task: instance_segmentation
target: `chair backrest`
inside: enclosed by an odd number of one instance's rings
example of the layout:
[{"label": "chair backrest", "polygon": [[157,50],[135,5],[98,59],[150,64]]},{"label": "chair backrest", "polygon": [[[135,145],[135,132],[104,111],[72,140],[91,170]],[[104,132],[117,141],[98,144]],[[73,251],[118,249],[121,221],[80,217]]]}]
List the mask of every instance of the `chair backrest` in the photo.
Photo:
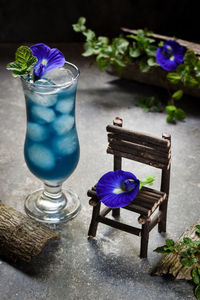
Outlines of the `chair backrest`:
[{"label": "chair backrest", "polygon": [[168,195],[169,189],[169,180],[171,160],[171,136],[167,133],[163,133],[161,138],[156,137],[151,135],[130,130],[122,128],[122,119],[116,117],[113,123],[115,125],[108,125],[106,129],[108,133],[108,143],[107,153],[114,154],[114,170],[121,169],[121,159],[122,157],[136,161],[158,168],[162,169],[161,191],[165,191]]}]

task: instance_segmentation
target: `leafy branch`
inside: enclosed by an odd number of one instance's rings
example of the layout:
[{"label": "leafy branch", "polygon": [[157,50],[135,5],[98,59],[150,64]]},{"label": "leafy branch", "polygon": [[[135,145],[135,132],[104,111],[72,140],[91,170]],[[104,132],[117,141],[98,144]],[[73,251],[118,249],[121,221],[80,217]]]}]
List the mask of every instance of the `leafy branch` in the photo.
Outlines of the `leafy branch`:
[{"label": "leafy branch", "polygon": [[[193,281],[196,286],[195,287],[194,293],[197,299],[200,299],[200,240],[192,240],[188,237],[185,237],[180,243],[176,243],[171,239],[166,239],[165,244],[166,242],[166,244],[162,246],[155,249],[154,251],[158,253],[161,253],[165,255],[172,253],[177,255],[179,258],[181,263],[184,267],[188,268],[192,267],[192,277]],[[200,237],[200,225],[196,225],[195,227],[196,235],[197,233]]]},{"label": "leafy branch", "polygon": [[[124,36],[120,36],[111,40],[104,36],[97,37],[94,31],[86,28],[86,20],[84,17],[80,17],[77,23],[73,25],[72,24],[74,31],[82,33],[86,39],[83,56],[87,57],[92,55],[96,56],[96,61],[101,71],[110,65],[115,65],[119,75],[121,75],[124,68],[129,64],[137,60],[141,72],[147,72],[152,67],[156,67],[160,65],[156,62],[156,55],[158,48],[163,46],[163,41],[160,41],[157,45],[155,39],[151,38],[152,33],[146,30],[139,29],[136,34],[130,34],[125,37]],[[167,72],[167,78],[171,84],[177,85],[180,83],[187,87],[200,87],[200,61],[192,50],[187,50],[185,54],[183,63],[179,64],[174,72]],[[165,110],[168,115],[167,122],[173,123],[177,120],[183,120],[186,116],[185,112],[180,108],[177,108],[175,104],[176,101],[181,99],[183,95],[183,90],[179,89],[173,93],[169,102]],[[155,101],[147,100],[137,104],[147,111],[150,110],[152,105],[154,110],[159,110],[161,107],[154,109],[157,105],[155,105]]]}]

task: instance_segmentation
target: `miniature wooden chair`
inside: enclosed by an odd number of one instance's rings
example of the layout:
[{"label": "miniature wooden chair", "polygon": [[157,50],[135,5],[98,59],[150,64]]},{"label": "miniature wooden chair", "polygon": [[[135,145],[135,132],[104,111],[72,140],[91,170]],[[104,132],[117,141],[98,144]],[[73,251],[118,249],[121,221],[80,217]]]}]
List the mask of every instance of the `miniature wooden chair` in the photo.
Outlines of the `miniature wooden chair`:
[{"label": "miniature wooden chair", "polygon": [[[161,185],[160,190],[157,190],[143,186],[134,200],[128,205],[122,208],[139,214],[138,221],[142,228],[137,228],[106,217],[106,216],[111,210],[113,218],[119,217],[120,213],[120,208],[112,209],[107,207],[100,211],[101,203],[96,194],[96,190],[95,186],[90,190],[88,190],[88,196],[92,198],[88,201],[93,208],[92,218],[89,229],[88,236],[91,238],[96,236],[97,227],[99,222],[124,231],[141,237],[140,258],[147,258],[147,253],[149,236],[149,232],[158,224],[158,232],[166,232],[167,203],[168,203],[170,179],[171,151],[171,138],[169,134],[163,133],[162,138],[158,138],[150,135],[129,130],[122,128],[122,119],[116,117],[112,125],[108,125],[107,128],[109,145],[106,152],[114,155],[114,170],[118,170],[121,169],[122,163],[122,157],[143,163],[162,170],[161,175]],[[150,218],[154,212],[154,218]]]}]

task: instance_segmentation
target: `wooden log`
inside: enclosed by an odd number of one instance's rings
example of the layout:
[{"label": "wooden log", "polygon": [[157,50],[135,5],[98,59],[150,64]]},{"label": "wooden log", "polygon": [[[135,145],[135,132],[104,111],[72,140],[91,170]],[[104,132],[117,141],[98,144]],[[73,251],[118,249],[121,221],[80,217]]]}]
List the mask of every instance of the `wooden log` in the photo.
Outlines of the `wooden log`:
[{"label": "wooden log", "polygon": [[[184,267],[180,262],[180,257],[177,255],[171,253],[163,257],[156,267],[152,272],[152,275],[163,275],[168,274],[172,275],[177,279],[183,279],[190,280],[192,279],[191,274],[192,268],[195,266],[193,266],[189,268]],[[193,225],[180,236],[176,243],[177,244],[183,241],[184,237],[188,237],[193,240],[198,240],[199,236],[195,233],[195,226],[199,224],[200,224],[200,219],[199,219],[196,224]]]},{"label": "wooden log", "polygon": [[108,125],[106,128],[107,132],[110,132],[119,134],[123,136],[125,141],[127,135],[130,139],[131,137],[133,142],[135,141],[133,140],[139,140],[139,141],[144,143],[157,145],[159,146],[163,146],[167,148],[169,148],[170,144],[171,143],[167,140],[160,138],[155,137],[149,134],[142,133],[130,130],[123,128],[118,127],[113,125]]},{"label": "wooden log", "polygon": [[[150,85],[162,87],[168,90],[175,90],[182,89],[184,93],[196,97],[200,97],[200,87],[187,87],[181,82],[178,84],[174,84],[170,83],[166,76],[168,72],[160,67],[153,67],[147,72],[141,72],[139,65],[139,59],[135,59],[132,63],[126,66],[120,76],[120,77],[125,79],[132,80],[142,83],[148,84]],[[178,42],[183,46],[194,51],[196,55],[200,56],[200,44],[194,43],[180,39],[174,39]],[[169,39],[173,39],[175,38],[157,34],[153,34],[149,35],[156,39],[162,40],[164,41]],[[115,67],[112,65],[106,68],[107,73],[112,75],[119,76],[119,75]],[[122,28],[122,30],[128,33],[132,33],[137,34],[137,30],[134,30],[126,28]]]},{"label": "wooden log", "polygon": [[[199,57],[200,53],[200,44],[199,44],[192,42],[176,38],[162,35],[153,33],[149,33],[149,37],[150,36],[158,40],[161,40],[165,41],[170,40],[175,40],[181,45],[187,48],[193,50]],[[121,28],[122,31],[130,33],[137,34],[138,32],[138,30],[131,29],[127,28]]]},{"label": "wooden log", "polygon": [[30,262],[33,257],[38,255],[49,241],[53,239],[59,239],[59,235],[55,232],[49,228],[33,220],[12,208],[7,206],[0,202],[0,254],[5,257],[12,261],[20,260]]}]

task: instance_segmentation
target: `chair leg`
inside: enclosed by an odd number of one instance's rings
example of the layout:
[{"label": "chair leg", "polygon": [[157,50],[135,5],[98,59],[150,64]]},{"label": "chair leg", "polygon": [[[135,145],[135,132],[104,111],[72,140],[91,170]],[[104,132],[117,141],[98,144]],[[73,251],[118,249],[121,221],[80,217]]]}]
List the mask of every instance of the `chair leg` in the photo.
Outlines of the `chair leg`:
[{"label": "chair leg", "polygon": [[158,224],[158,232],[166,232],[166,228],[167,216],[167,205],[168,203],[166,198],[166,201],[165,201],[160,205],[159,210],[160,210],[162,214],[161,215],[161,219],[159,223]]},{"label": "chair leg", "polygon": [[97,219],[100,213],[101,202],[99,201],[96,206],[93,207],[93,210],[91,222],[89,227],[88,236],[91,237],[95,237],[96,235],[96,234],[98,223]]},{"label": "chair leg", "polygon": [[149,237],[149,222],[147,221],[146,223],[142,225],[141,238],[141,243],[140,254],[140,258],[147,258],[148,243]]},{"label": "chair leg", "polygon": [[114,208],[116,209],[112,209],[112,215],[115,219],[116,218],[120,216],[120,208]]}]

